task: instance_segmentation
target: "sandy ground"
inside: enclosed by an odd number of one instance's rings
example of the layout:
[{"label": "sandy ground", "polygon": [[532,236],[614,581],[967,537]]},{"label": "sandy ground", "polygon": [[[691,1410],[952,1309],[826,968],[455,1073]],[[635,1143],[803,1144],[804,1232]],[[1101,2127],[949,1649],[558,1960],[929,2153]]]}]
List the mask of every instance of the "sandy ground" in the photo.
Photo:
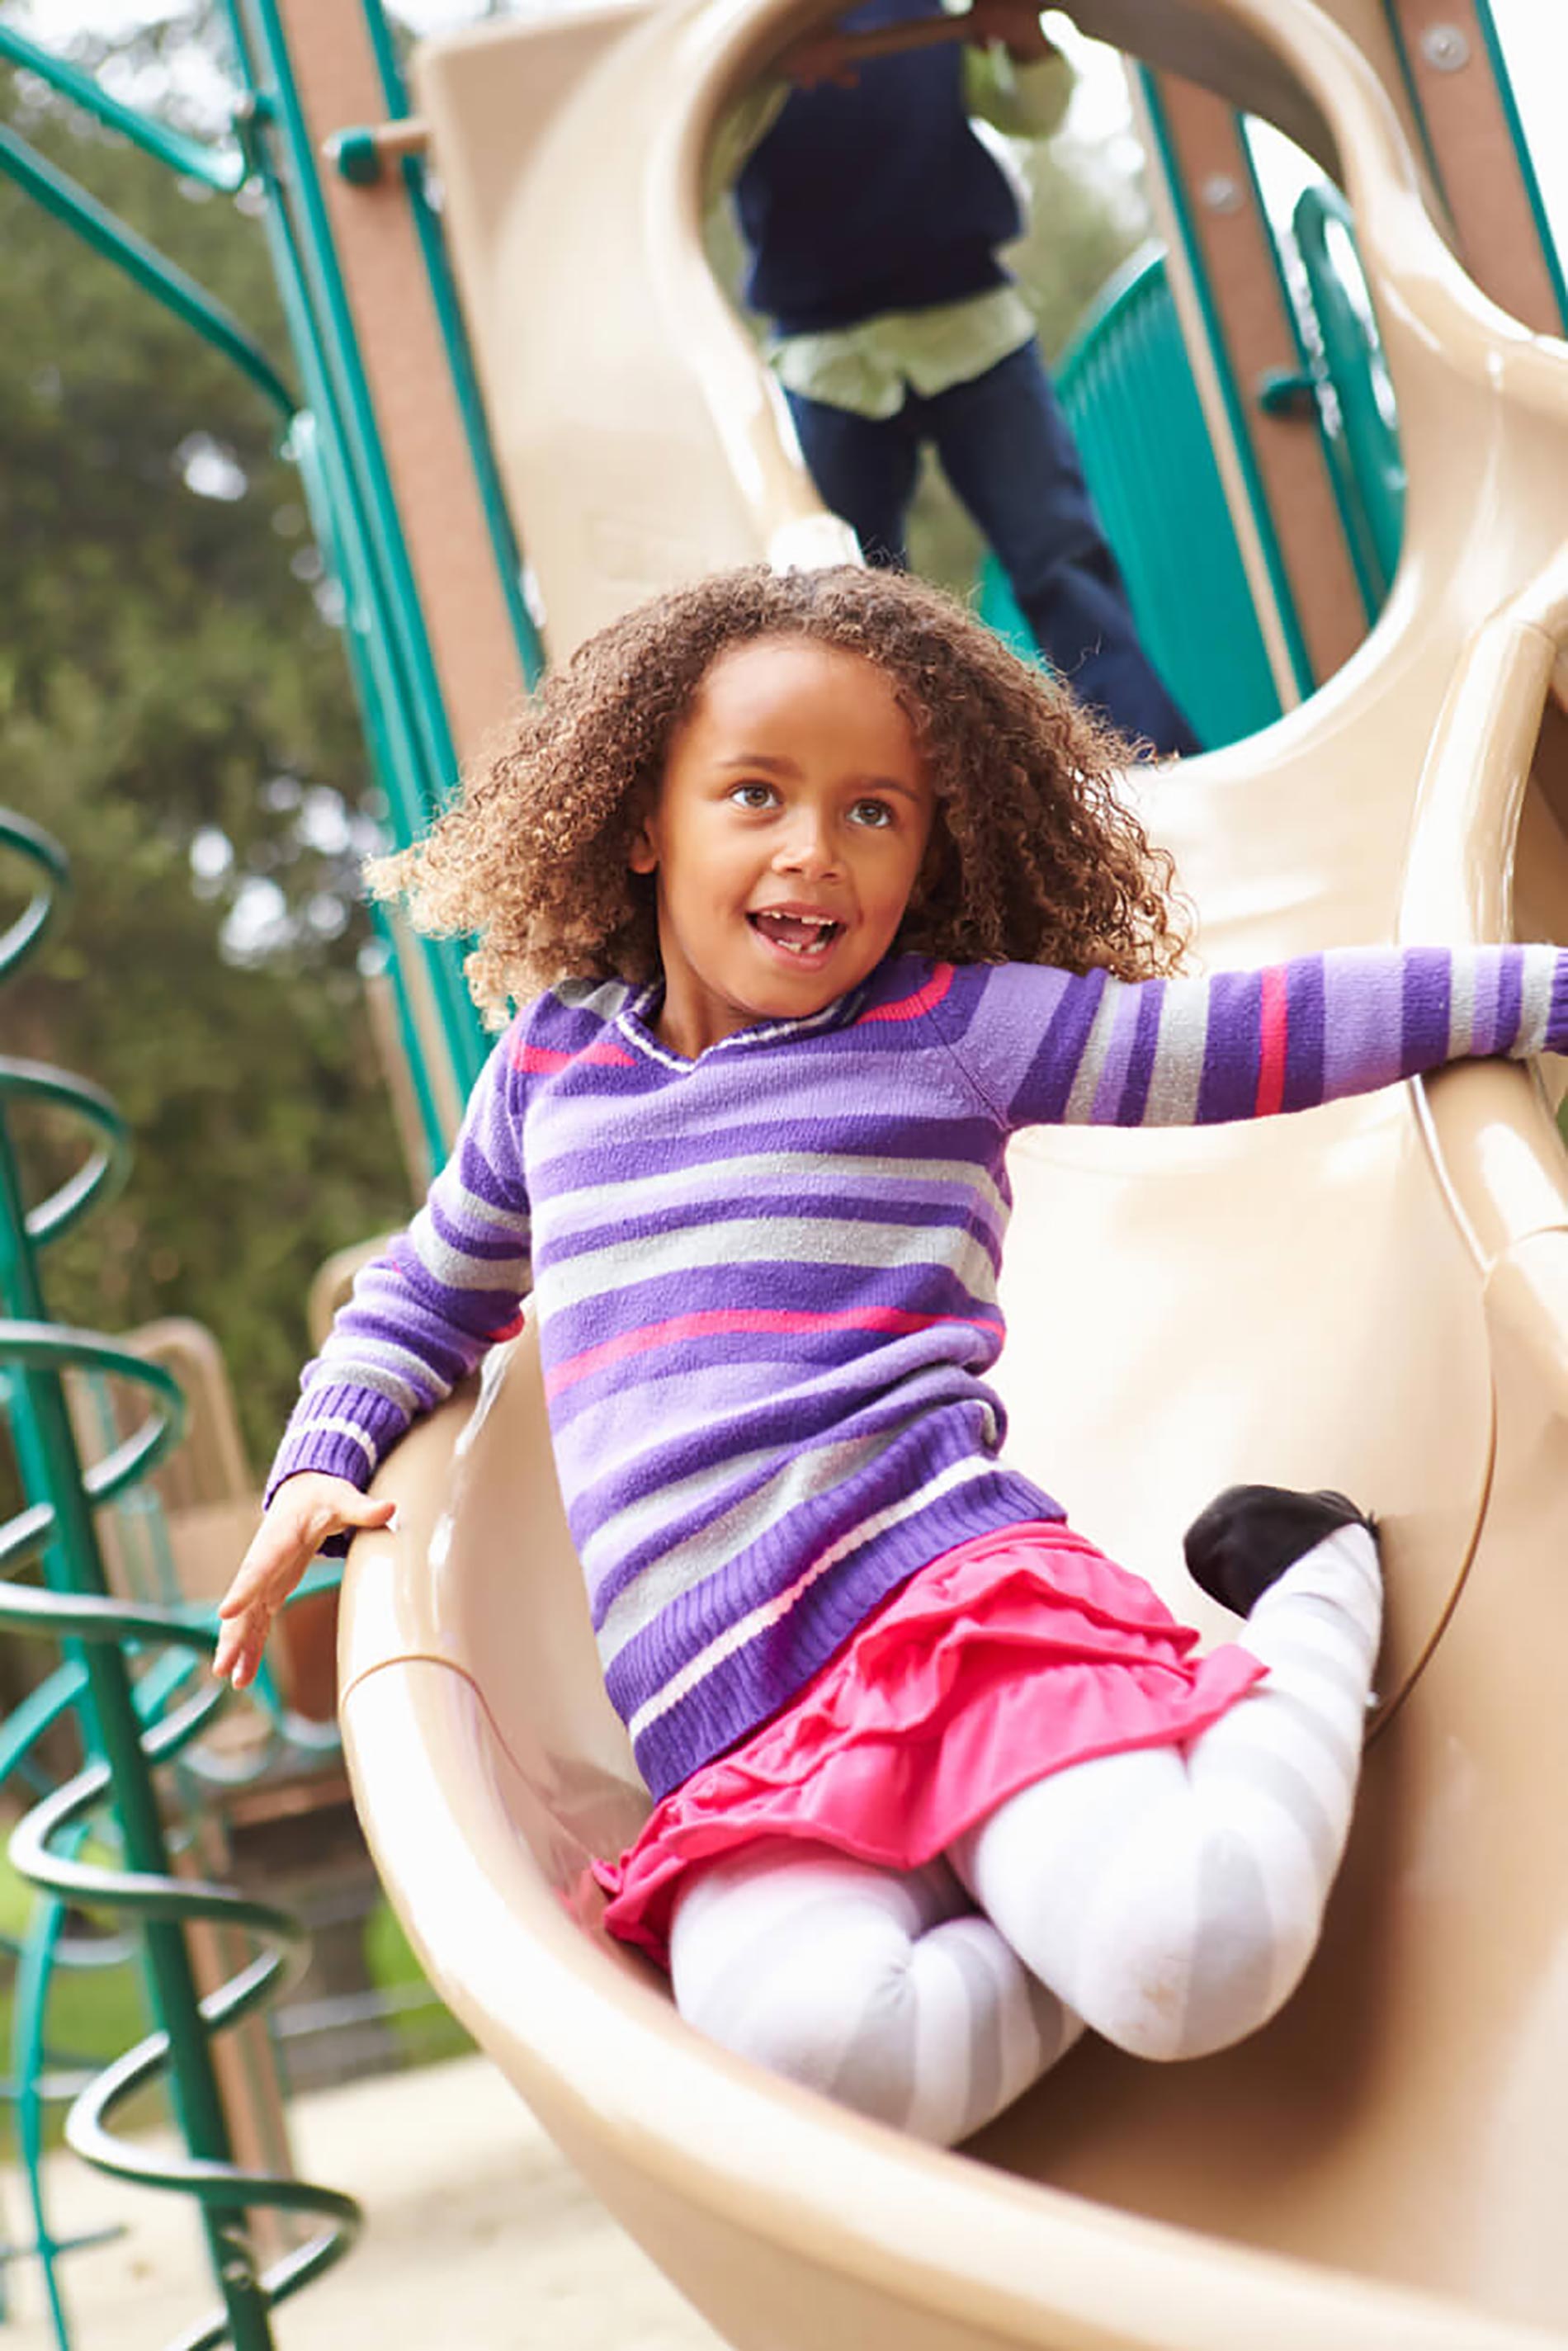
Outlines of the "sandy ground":
[{"label": "sandy ground", "polygon": [[[498,2074],[476,2056],[358,2084],[297,2101],[290,2115],[299,2171],[357,2196],[368,2214],[364,2233],[340,2265],[277,2312],[273,2325],[279,2351],[724,2351],[717,2338],[594,2200]],[[52,2221],[60,2234],[121,2221],[126,2232],[111,2244],[69,2255],[62,2269],[76,2351],[159,2351],[210,2304],[204,2253],[187,2204],[98,2177],[65,2154],[50,2160]],[[26,2262],[9,2269],[5,2351],[54,2351],[36,2275]],[[23,2210],[20,2179],[0,2171],[0,2233],[19,2233]]]}]

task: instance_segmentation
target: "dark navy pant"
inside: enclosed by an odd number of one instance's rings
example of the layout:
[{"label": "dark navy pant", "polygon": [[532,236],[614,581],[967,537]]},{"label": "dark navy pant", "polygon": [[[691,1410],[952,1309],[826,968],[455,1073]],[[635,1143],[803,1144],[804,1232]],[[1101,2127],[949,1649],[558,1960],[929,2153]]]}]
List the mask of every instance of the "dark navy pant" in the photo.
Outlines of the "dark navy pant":
[{"label": "dark navy pant", "polygon": [[1092,507],[1076,449],[1035,343],[1030,342],[979,376],[926,398],[909,388],[903,408],[892,418],[873,419],[791,392],[787,394],[804,457],[825,504],[852,528],[870,563],[906,568],[905,527],[923,443],[932,443],[951,485],[996,553],[1042,653],[1080,697],[1160,752],[1192,752],[1200,745],[1139,643],[1124,585]]}]

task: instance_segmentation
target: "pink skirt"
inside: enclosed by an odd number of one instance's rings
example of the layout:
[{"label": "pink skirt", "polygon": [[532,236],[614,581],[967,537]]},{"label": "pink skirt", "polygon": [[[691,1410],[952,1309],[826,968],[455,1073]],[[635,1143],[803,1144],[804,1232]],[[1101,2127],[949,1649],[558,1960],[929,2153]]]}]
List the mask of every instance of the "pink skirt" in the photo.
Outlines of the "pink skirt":
[{"label": "pink skirt", "polygon": [[1064,1768],[1113,1752],[1189,1740],[1233,1705],[1268,1670],[1251,1653],[1233,1643],[1194,1659],[1198,1633],[1179,1624],[1150,1587],[1061,1523],[1026,1522],[967,1541],[915,1573],[883,1604],[788,1706],[661,1801],[617,1865],[596,1861],[592,1873],[609,1896],[604,1926],[665,1965],[672,1907],[686,1871],[761,1838],[785,1836],[823,1844],[873,1864],[904,1870],[922,1865],[1020,1788]]}]

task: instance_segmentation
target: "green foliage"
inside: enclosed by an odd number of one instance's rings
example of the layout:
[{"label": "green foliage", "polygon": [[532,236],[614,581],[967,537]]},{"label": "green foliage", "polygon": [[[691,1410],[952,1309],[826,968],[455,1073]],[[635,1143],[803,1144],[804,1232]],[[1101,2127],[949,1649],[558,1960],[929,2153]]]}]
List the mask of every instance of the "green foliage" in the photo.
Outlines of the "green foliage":
[{"label": "green foliage", "polygon": [[[391,1907],[383,1898],[369,1915],[365,1926],[364,1949],[367,1977],[379,1992],[395,1994],[425,1985],[418,1961]],[[431,1999],[395,2011],[390,2020],[405,2064],[431,2063],[465,2053],[475,2045],[465,2029],[432,1995]]]},{"label": "green foliage", "polygon": [[1050,141],[1028,142],[1016,149],[1030,189],[1026,234],[1006,256],[1033,308],[1047,360],[1060,362],[1084,317],[1111,277],[1150,234],[1150,217],[1139,179],[1127,176],[1125,151],[1133,144],[1124,137],[1104,152],[1068,130]]},{"label": "green foliage", "polygon": [[[59,1319],[115,1330],[165,1312],[191,1313],[213,1326],[225,1347],[253,1455],[266,1459],[305,1353],[303,1297],[322,1257],[407,1213],[407,1188],[366,1022],[358,962],[370,936],[357,891],[357,861],[374,838],[371,793],[329,586],[322,582],[297,476],[277,452],[277,417],[237,370],[3,180],[0,183],[0,266],[7,351],[0,380],[0,800],[47,826],[71,857],[75,894],[48,944],[0,997],[4,1048],[62,1065],[103,1083],[133,1126],[137,1163],[129,1189],[47,1259],[50,1306]],[[26,138],[196,277],[247,324],[286,377],[293,374],[259,224],[101,130],[20,75],[0,78],[0,106]],[[168,92],[160,63],[206,37],[203,11],[141,37],[132,61]],[[75,1162],[80,1146],[47,1129],[24,1139],[35,1185]]]},{"label": "green foliage", "polygon": [[[123,2053],[148,2032],[152,2020],[138,1963],[106,1937],[103,1941],[104,1966],[57,1966],[50,1976],[46,2013],[46,2049],[51,2065],[87,2072]],[[22,1939],[38,1913],[39,1896],[16,1873],[0,1850],[0,1949]],[[8,2067],[15,2005],[15,1977],[9,1959],[0,1957],[0,2047]],[[142,2095],[130,2110],[133,2127],[162,2115],[162,2091]],[[45,2111],[45,2137],[50,2146],[60,2142],[65,2107],[52,2103]],[[82,1923],[73,1921],[73,1934],[82,1939]],[[10,2154],[0,2130],[0,2151]]]}]

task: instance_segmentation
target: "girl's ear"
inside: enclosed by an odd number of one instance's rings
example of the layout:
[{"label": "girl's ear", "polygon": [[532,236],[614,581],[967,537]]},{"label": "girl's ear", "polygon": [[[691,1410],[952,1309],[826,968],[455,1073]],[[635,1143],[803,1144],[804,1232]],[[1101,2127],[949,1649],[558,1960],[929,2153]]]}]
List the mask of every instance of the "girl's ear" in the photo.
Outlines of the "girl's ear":
[{"label": "girl's ear", "polygon": [[659,864],[659,853],[651,812],[643,815],[638,821],[632,832],[627,858],[629,869],[637,874],[652,874]]}]

